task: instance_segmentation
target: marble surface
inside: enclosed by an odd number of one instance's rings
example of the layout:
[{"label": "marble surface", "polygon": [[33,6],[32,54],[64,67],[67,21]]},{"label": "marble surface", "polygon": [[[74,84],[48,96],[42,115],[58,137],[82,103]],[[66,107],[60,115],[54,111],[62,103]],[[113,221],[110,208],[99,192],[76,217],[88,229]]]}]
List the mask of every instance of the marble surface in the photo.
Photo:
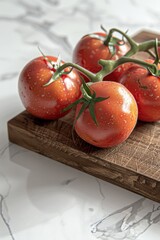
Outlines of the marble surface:
[{"label": "marble surface", "polygon": [[91,0],[84,1],[80,0],[0,0],[0,104],[0,227],[0,240],[26,240],[30,239],[39,240],[97,240],[143,240],[160,240],[160,204],[93,177],[27,150],[8,142],[7,127],[6,122],[24,109],[20,101],[17,90],[17,83],[19,73],[26,62],[39,55],[37,44],[46,54],[55,55],[60,54],[65,61],[71,60],[72,49],[81,36],[94,31],[100,30],[100,23],[107,28],[118,27],[123,30],[129,29],[129,33],[133,34],[143,29],[155,31],[160,33],[160,15],[160,0],[145,1],[131,0],[101,0],[97,1]]}]

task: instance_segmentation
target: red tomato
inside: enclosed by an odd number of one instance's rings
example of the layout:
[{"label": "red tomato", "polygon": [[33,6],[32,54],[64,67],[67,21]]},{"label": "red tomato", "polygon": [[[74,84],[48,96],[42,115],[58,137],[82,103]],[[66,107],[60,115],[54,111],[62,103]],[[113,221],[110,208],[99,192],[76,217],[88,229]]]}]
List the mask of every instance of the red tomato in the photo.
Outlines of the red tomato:
[{"label": "red tomato", "polygon": [[[88,108],[84,110],[84,111],[77,120],[75,124],[75,130],[80,137],[87,142],[95,146],[103,148],[115,146],[121,143],[127,139],[136,125],[138,112],[137,105],[135,100],[133,96],[122,84],[115,82],[105,81],[93,83],[90,87],[96,94],[96,97],[109,97],[109,98],[100,102],[95,102],[95,114],[97,119],[98,125],[96,125],[91,117],[90,113]],[[77,116],[81,107],[81,104],[78,104],[76,110],[75,118]]]},{"label": "red tomato", "polygon": [[[44,57],[38,57],[27,64],[22,71],[19,78],[19,85],[18,85],[20,97],[24,106],[28,112],[37,117],[45,119],[56,119],[63,116],[67,113],[62,111],[65,107],[72,103],[79,98],[80,94],[80,88],[81,82],[78,74],[74,69],[70,73],[59,78],[54,82],[47,86],[43,86],[51,79],[55,71],[50,63],[49,65],[48,61],[46,61]],[[58,59],[55,57],[47,56],[47,58],[55,63]]]},{"label": "red tomato", "polygon": [[[148,70],[138,65],[133,65],[132,67],[127,70],[121,78],[120,81],[133,95],[135,97],[138,107],[138,119],[143,121],[152,122],[159,121],[160,119],[160,78],[152,75],[151,74]],[[147,60],[148,62],[153,63],[153,60],[149,59],[151,60]]]},{"label": "red tomato", "polygon": [[[103,40],[95,38],[90,35],[86,35],[88,36],[85,36],[81,39],[80,40],[76,46],[73,52],[73,62],[78,64],[94,73],[100,72],[101,68],[101,66],[97,62],[101,59],[109,60],[110,59],[116,60],[125,54],[129,49],[128,45],[126,44],[121,44],[123,45],[117,44],[115,46],[115,52],[114,56],[110,51],[109,47],[105,45]],[[124,67],[128,65],[123,64],[114,71],[105,77],[104,80],[117,81],[118,81],[118,79],[122,74],[126,68]],[[106,35],[107,34],[102,32],[100,33],[94,33],[94,35],[99,36],[101,36],[105,41]],[[87,77],[83,76],[86,81],[88,81]]]}]

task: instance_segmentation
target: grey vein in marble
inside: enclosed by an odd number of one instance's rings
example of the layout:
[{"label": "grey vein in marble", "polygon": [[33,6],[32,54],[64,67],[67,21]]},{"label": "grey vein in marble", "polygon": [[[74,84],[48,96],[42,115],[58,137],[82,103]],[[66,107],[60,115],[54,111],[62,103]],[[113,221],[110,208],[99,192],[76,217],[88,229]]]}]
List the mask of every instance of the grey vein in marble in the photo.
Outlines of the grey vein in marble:
[{"label": "grey vein in marble", "polygon": [[[37,4],[36,6],[29,4],[23,1],[18,1],[18,4],[22,6],[24,8],[25,12],[25,13],[19,15],[14,17],[8,16],[3,16],[2,13],[0,19],[1,21],[16,22],[20,27],[19,31],[21,32],[21,27],[24,28],[24,25],[31,27],[34,30],[36,30],[40,32],[50,40],[51,42],[56,43],[61,46],[63,47],[64,51],[70,55],[72,48],[66,36],[60,36],[50,30],[51,26],[55,23],[49,20],[46,21],[45,19],[40,21],[40,18],[45,15],[45,11],[44,13],[41,6]],[[26,41],[25,39],[22,40]]]},{"label": "grey vein in marble", "polygon": [[20,147],[15,148],[15,145],[13,143],[9,142],[9,143],[3,146],[0,150],[0,160],[4,158],[3,157],[7,152],[9,149],[10,158],[13,160],[15,156],[17,156],[19,154],[26,152],[27,150]]},{"label": "grey vein in marble", "polygon": [[[92,1],[86,1],[85,3],[83,2],[79,2],[81,3],[73,8],[71,13],[69,13],[73,15],[73,16],[77,13],[81,13],[84,17],[88,16],[88,22],[89,20],[88,26],[89,24],[89,29],[93,29],[94,28],[94,24],[95,22],[99,22],[101,25],[101,16],[100,12],[99,15],[96,7],[93,3]],[[92,12],[91,9],[91,5],[92,7]]]},{"label": "grey vein in marble", "polygon": [[[149,212],[145,212],[145,207],[144,209],[143,205],[145,201],[145,198],[142,198],[132,204],[126,206],[112,213],[93,224],[92,224],[91,228],[91,232],[95,235],[97,239],[108,240],[121,240],[135,240],[142,234],[153,224],[160,222],[160,206],[154,206],[153,204],[153,210],[152,208]],[[144,212],[143,216],[140,216],[140,211]]]},{"label": "grey vein in marble", "polygon": [[[143,9],[138,8],[143,5],[143,1],[133,0],[129,1],[125,0],[123,4],[114,0],[103,0],[100,2],[92,0],[80,1],[82,0],[72,0],[67,2],[66,0],[12,0],[1,0],[2,7],[0,7],[0,18],[2,30],[2,47],[5,46],[4,50],[2,49],[0,58],[1,64],[0,82],[8,92],[9,80],[18,77],[18,68],[21,61],[26,59],[26,52],[31,54],[34,47],[39,45],[44,48],[44,52],[52,50],[56,52],[60,49],[70,60],[71,56],[72,46],[75,42],[74,37],[80,38],[82,33],[94,32],[102,23],[106,28],[117,27],[130,30],[134,32],[143,27],[148,27],[159,30],[159,23],[158,6],[152,8],[153,3],[146,3]],[[124,207],[116,202],[115,199],[111,199],[111,214],[106,214],[107,205],[105,209],[103,205],[109,203],[108,194],[112,193],[112,188],[103,187],[102,182],[96,178],[96,185],[93,179],[93,186],[97,185],[97,189],[94,200],[96,205],[90,206],[90,202],[88,187],[85,193],[88,202],[86,203],[86,198],[77,198],[72,209],[62,217],[62,223],[67,224],[63,227],[68,235],[62,239],[68,239],[72,225],[72,219],[87,219],[87,224],[83,225],[84,221],[76,224],[83,227],[87,226],[87,230],[93,239],[110,240],[132,240],[145,239],[148,233],[148,239],[153,239],[149,235],[154,233],[154,228],[159,227],[160,219],[160,206],[146,199],[142,198],[135,202]],[[8,211],[13,208],[12,201],[12,194],[14,187],[14,180],[12,183],[12,191],[10,191],[10,185],[7,180],[4,173],[0,173],[0,221],[6,234],[5,238],[14,240],[20,236],[19,225],[16,215],[16,211]],[[7,170],[8,174],[7,178],[10,179],[10,169],[13,169],[9,164],[13,163],[13,159],[19,154],[25,152],[15,145],[6,144],[2,140],[0,148],[0,171]],[[23,234],[25,240],[27,235],[35,239],[35,233],[38,239],[43,239],[43,229],[42,225],[37,229],[39,223],[39,214],[37,218],[37,223],[32,236],[30,235],[33,229],[27,229]],[[69,189],[68,195],[74,191],[76,184],[72,190],[72,183],[75,185],[78,177],[63,178],[60,184]],[[44,226],[44,231],[52,232],[54,227],[57,229],[58,225],[50,224],[46,223]],[[28,194],[25,190],[24,196],[31,201],[27,207],[29,209],[33,207],[32,197],[33,191]],[[86,216],[86,211],[83,212],[83,200],[89,211],[89,215]],[[93,221],[94,213],[99,221],[93,223],[90,230],[88,227]],[[46,214],[41,213],[43,223],[46,218]],[[28,186],[26,179],[22,179],[24,186]],[[42,200],[44,206],[46,203],[46,195]],[[68,218],[71,222],[71,226],[67,227]],[[12,59],[16,59],[15,65],[12,66]],[[28,218],[23,214],[26,221],[30,220],[30,214]],[[58,237],[51,234],[51,238],[61,239]],[[12,223],[14,220],[14,236],[13,234]],[[77,216],[77,212],[82,213],[82,217]],[[127,201],[132,201],[129,194]],[[36,200],[36,205],[38,206],[38,194]],[[41,175],[41,164],[38,168]],[[9,108],[6,113],[10,116]],[[61,207],[56,200],[57,207]],[[88,239],[85,235],[81,239]],[[8,36],[8,27],[11,34]],[[8,55],[5,53],[8,46]],[[24,56],[21,55],[21,49],[24,54]],[[70,216],[73,213],[75,213],[71,219]],[[8,160],[8,156],[11,161],[2,161]],[[9,54],[13,54],[11,59]],[[6,125],[6,115],[4,119]],[[103,212],[105,217],[101,216]],[[129,12],[127,9],[130,5]],[[153,229],[149,228],[154,225]],[[16,55],[20,54],[20,58]],[[35,214],[38,214],[35,209]],[[136,19],[134,16],[136,12]],[[43,186],[49,187],[44,184]],[[56,229],[59,237],[58,230]],[[11,178],[15,176],[11,175]]]},{"label": "grey vein in marble", "polygon": [[46,1],[48,4],[56,6],[59,5],[59,0],[46,0]]},{"label": "grey vein in marble", "polygon": [[59,36],[55,33],[51,32],[49,29],[49,23],[42,22],[42,23],[35,22],[22,16],[13,18],[5,17],[0,17],[0,20],[9,21],[14,21],[20,24],[20,23],[23,24],[28,25],[34,29],[37,30],[45,35],[51,41],[58,44],[59,43],[66,51],[66,52],[70,54],[72,49],[72,48],[69,43],[67,37],[64,36],[64,37]]},{"label": "grey vein in marble", "polygon": [[98,187],[99,193],[101,197],[101,209],[104,210],[103,204],[106,198],[104,192],[103,194],[101,183],[99,179],[95,178],[97,183],[98,183]]},{"label": "grey vein in marble", "polygon": [[105,196],[102,190],[100,181],[98,181],[100,180],[96,178],[96,180],[98,184],[100,195],[101,195],[103,200],[105,199]]},{"label": "grey vein in marble", "polygon": [[[0,190],[3,192],[0,192],[0,217],[1,217],[3,222],[6,227],[7,231],[8,229],[9,236],[10,236],[12,240],[16,240],[15,239],[12,232],[9,222],[9,215],[7,205],[5,201],[9,194],[10,188],[10,186],[8,182],[4,176],[0,172],[0,182],[2,185],[2,186],[0,185],[0,187],[3,187],[3,189],[0,188]],[[6,215],[5,213],[6,211]]]},{"label": "grey vein in marble", "polygon": [[5,145],[0,149],[0,157],[2,157],[6,152],[11,144],[12,143],[9,143]]},{"label": "grey vein in marble", "polygon": [[73,179],[68,179],[62,182],[62,185],[68,185],[77,179],[78,178],[71,178]]},{"label": "grey vein in marble", "polygon": [[11,80],[18,76],[19,73],[17,72],[12,72],[8,73],[5,73],[1,75],[0,76],[0,81],[9,80]]},{"label": "grey vein in marble", "polygon": [[3,195],[0,194],[0,215],[6,227],[7,228],[12,240],[16,240],[15,239],[14,237],[10,226],[3,213],[3,204],[5,197],[4,199]]}]

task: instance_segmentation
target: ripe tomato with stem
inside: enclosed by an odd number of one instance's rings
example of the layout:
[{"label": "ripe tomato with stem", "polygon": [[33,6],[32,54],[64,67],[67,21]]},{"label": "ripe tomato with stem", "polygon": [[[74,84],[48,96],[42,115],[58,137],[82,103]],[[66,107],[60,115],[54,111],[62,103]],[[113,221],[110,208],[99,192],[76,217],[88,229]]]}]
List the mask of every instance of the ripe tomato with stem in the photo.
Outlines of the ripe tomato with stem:
[{"label": "ripe tomato with stem", "polygon": [[[96,73],[100,71],[102,67],[98,64],[100,59],[109,60],[116,60],[125,55],[128,50],[129,50],[129,46],[123,41],[125,40],[121,40],[115,37],[112,37],[108,43],[107,39],[107,35],[106,32],[96,32],[96,33],[86,35],[86,36],[82,37],[75,47],[73,51],[73,62],[78,64],[79,65],[92,72],[92,73]],[[118,81],[118,80],[126,69],[127,69],[130,64],[125,63],[118,67],[112,72],[105,76],[103,80]],[[81,74],[85,80],[85,81],[89,81],[85,75]]]},{"label": "ripe tomato with stem", "polygon": [[64,69],[63,74],[57,78],[57,80],[52,82],[52,84],[47,84],[52,81],[52,78],[57,68],[64,64],[60,60],[53,56],[48,56],[46,57],[42,56],[37,58],[36,58],[29,62],[23,69],[20,74],[19,79],[18,88],[20,97],[23,104],[27,111],[36,117],[44,119],[55,119],[59,118],[63,116],[68,113],[62,111],[64,108],[78,99],[81,93],[80,91],[81,81],[78,73],[74,70],[68,67],[69,68]]},{"label": "ripe tomato with stem", "polygon": [[73,107],[73,105],[77,105],[76,109],[75,116],[74,124],[75,130],[79,137],[85,141],[97,147],[106,148],[115,146],[125,141],[129,137],[135,126],[137,121],[138,111],[136,101],[132,95],[122,84],[114,82],[108,81],[102,81],[100,82],[92,83],[89,87],[83,83],[82,93],[82,97],[69,107]]}]

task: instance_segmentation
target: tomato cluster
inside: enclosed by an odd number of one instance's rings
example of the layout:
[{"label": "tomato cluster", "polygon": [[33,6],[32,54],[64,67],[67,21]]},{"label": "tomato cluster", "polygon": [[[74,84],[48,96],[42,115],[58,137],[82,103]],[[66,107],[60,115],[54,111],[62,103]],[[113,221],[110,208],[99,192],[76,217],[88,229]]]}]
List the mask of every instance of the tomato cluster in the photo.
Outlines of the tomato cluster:
[{"label": "tomato cluster", "polygon": [[[138,60],[127,60],[124,57],[124,63],[121,59],[133,50],[129,48],[129,44],[113,36],[111,37],[110,42],[106,41],[107,37],[106,33],[100,32],[84,36],[77,44],[73,52],[73,63],[64,63],[55,57],[47,56],[38,57],[27,64],[22,71],[19,78],[19,95],[27,111],[36,117],[53,120],[64,116],[73,105],[77,105],[75,113],[75,118],[74,125],[76,133],[85,141],[95,146],[104,148],[115,146],[121,143],[127,139],[135,127],[138,119],[142,121],[152,122],[160,120],[160,90],[159,65],[157,60],[146,60],[147,68],[140,65]],[[106,61],[106,65],[100,65],[100,59]],[[114,64],[112,71],[106,72],[110,68],[110,64]],[[119,58],[122,63],[116,66],[115,64]],[[89,81],[93,83],[84,83]],[[75,69],[79,69],[79,73]],[[154,72],[155,68],[157,72]]]}]

